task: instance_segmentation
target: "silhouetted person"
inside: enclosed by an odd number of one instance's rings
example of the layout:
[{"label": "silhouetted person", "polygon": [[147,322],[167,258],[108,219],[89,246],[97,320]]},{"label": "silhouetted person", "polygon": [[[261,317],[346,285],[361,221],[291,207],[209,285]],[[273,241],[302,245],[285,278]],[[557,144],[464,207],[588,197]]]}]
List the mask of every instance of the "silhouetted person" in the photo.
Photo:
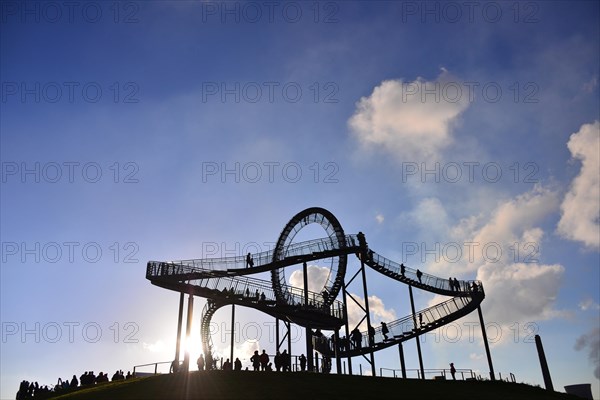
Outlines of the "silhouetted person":
[{"label": "silhouetted person", "polygon": [[256,289],[255,294],[255,301],[258,301],[259,299],[259,293],[258,289]]},{"label": "silhouetted person", "polygon": [[458,280],[457,279],[457,278],[452,279],[454,280],[454,284],[455,288],[456,291],[460,291],[460,284]]},{"label": "silhouetted person", "polygon": [[454,290],[454,283],[451,277],[448,279],[449,285],[450,290]]},{"label": "silhouetted person", "polygon": [[290,371],[291,369],[291,358],[290,354],[287,353],[287,350],[284,349],[282,355],[281,353],[282,367],[284,372],[286,371]]},{"label": "silhouetted person", "polygon": [[275,356],[274,357],[275,370],[279,372],[282,366],[282,360],[281,353],[278,351],[277,351]]},{"label": "silhouetted person", "polygon": [[381,328],[383,337],[384,335],[384,340],[387,340],[388,338],[388,336],[389,330],[385,322],[381,322]]},{"label": "silhouetted person", "polygon": [[203,354],[201,353],[197,360],[197,366],[199,371],[203,371],[205,366],[205,362]]},{"label": "silhouetted person", "polygon": [[260,367],[260,356],[258,352],[259,351],[255,351],[253,355],[250,359],[250,360],[252,363],[254,371],[259,371]]},{"label": "silhouetted person", "polygon": [[419,313],[418,319],[419,317],[419,323],[422,328],[423,324],[423,318],[422,313]]},{"label": "silhouetted person", "polygon": [[474,293],[478,292],[478,286],[476,282],[473,282],[472,285],[472,290]]},{"label": "silhouetted person", "polygon": [[248,252],[246,259],[246,268],[250,267],[251,269],[254,265],[254,262],[252,257],[250,252],[249,254]]},{"label": "silhouetted person", "polygon": [[76,388],[79,384],[79,382],[76,376],[77,375],[73,375],[73,376],[70,383],[70,387],[72,388]]},{"label": "silhouetted person", "polygon": [[250,298],[250,293],[248,288],[247,287],[245,293],[246,297]]},{"label": "silhouetted person", "polygon": [[306,364],[307,360],[303,353],[302,355],[301,353],[301,357],[300,355],[299,359],[301,371],[305,371],[306,369]]},{"label": "silhouetted person", "polygon": [[261,302],[262,302],[266,301],[266,297],[264,292],[262,292],[260,296],[260,298]]},{"label": "silhouetted person", "polygon": [[422,273],[418,268],[416,272],[417,279],[418,279],[420,283],[422,283],[421,276],[422,278]]},{"label": "silhouetted person", "polygon": [[351,333],[351,338],[355,348],[361,349],[360,348],[362,347],[362,335],[358,329],[359,328],[355,328]]},{"label": "silhouetted person", "polygon": [[133,376],[130,371],[128,371],[126,376],[125,377],[126,380],[133,378]]},{"label": "silhouetted person", "polygon": [[369,342],[370,344],[374,344],[375,342],[375,329],[370,325],[369,324],[368,330]]},{"label": "silhouetted person", "polygon": [[225,362],[224,362],[222,366],[222,370],[226,371],[230,371],[232,370],[232,366],[230,361],[228,357]]},{"label": "silhouetted person", "polygon": [[238,357],[235,361],[234,363],[234,367],[235,371],[241,371],[242,369],[242,364]]},{"label": "silhouetted person", "polygon": [[262,353],[260,356],[260,363],[261,369],[262,371],[266,371],[267,366],[269,363],[269,357],[265,350],[263,349]]},{"label": "silhouetted person", "polygon": [[456,380],[455,376],[456,370],[453,363],[450,363],[450,372],[452,376],[453,380]]},{"label": "silhouetted person", "polygon": [[402,262],[400,266],[400,271],[403,278],[405,276],[406,268],[404,264]]}]

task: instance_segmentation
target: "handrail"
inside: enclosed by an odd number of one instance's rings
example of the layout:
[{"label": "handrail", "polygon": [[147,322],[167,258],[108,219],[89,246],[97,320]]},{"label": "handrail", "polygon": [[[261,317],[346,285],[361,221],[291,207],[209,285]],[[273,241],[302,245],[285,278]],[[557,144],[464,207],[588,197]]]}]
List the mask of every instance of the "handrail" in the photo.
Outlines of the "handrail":
[{"label": "handrail", "polygon": [[[442,376],[447,377],[450,373],[450,369],[423,369],[425,375],[429,374],[433,374],[437,373],[437,376]],[[472,369],[456,369],[456,375],[460,374],[461,380],[465,380],[465,375],[468,374],[468,378],[475,379],[476,375]],[[380,368],[380,376],[383,377],[383,371],[391,371],[394,378],[401,377],[402,370],[400,369]],[[416,372],[418,378],[422,378],[421,377],[420,369],[405,369],[406,372]],[[397,377],[396,372],[400,372]]]},{"label": "handrail", "polygon": [[[274,257],[275,251],[274,249],[257,253],[251,254],[254,267],[258,267],[265,266],[284,259],[293,257],[306,256],[314,253],[338,250],[341,248],[349,247],[348,252],[351,253],[357,242],[356,235],[345,235],[346,244],[351,244],[351,246],[340,246],[337,239],[328,237],[315,239],[292,244],[286,248],[281,257],[275,261]],[[179,264],[211,271],[222,271],[236,269],[246,269],[246,255],[216,258],[177,260],[170,262],[175,264]]]},{"label": "handrail", "polygon": [[154,365],[154,374],[158,374],[157,369],[159,364],[170,364],[173,362],[171,361],[167,361],[165,362],[158,362],[145,364],[137,365],[133,366],[133,376],[135,376],[136,372],[136,368],[140,367],[151,366],[149,365]]},{"label": "handrail", "polygon": [[[150,261],[147,267],[147,279],[156,279],[175,280],[179,282],[184,281],[189,285],[198,287],[213,291],[214,295],[226,298],[235,298],[255,303],[276,304],[276,296],[270,281],[246,276],[229,277],[225,276],[209,278],[194,278],[198,268],[178,264]],[[343,302],[335,300],[330,306],[326,306],[324,295],[309,291],[308,305],[305,302],[303,289],[288,285],[284,285],[288,294],[286,300],[287,305],[303,308],[308,308],[312,311],[323,314],[328,314],[336,318],[342,318],[344,314]],[[262,298],[264,293],[264,301]]]}]

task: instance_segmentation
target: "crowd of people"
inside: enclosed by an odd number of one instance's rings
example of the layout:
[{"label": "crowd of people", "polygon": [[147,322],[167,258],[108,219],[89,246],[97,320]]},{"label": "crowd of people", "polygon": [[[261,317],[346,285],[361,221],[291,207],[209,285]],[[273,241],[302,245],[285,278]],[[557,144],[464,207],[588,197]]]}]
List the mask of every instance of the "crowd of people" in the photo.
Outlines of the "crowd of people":
[{"label": "crowd of people", "polygon": [[[36,382],[22,381],[16,396],[16,400],[33,399],[44,399],[59,392],[65,391],[79,387],[84,387],[109,382],[108,373],[101,372],[96,376],[93,371],[86,371],[78,378],[74,374],[71,379],[65,378],[66,379],[58,378],[57,384],[52,387],[48,387],[48,385],[41,386]],[[117,370],[113,375],[111,380],[116,381],[130,379],[134,377],[129,370],[125,376],[122,370]]]}]

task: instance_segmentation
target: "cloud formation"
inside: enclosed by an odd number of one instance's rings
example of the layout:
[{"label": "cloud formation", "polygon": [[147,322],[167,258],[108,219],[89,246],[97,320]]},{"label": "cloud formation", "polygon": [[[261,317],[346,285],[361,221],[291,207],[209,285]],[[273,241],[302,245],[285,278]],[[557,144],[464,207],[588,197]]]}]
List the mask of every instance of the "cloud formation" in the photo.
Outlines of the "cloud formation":
[{"label": "cloud formation", "polygon": [[[470,244],[462,249],[463,256],[456,263],[442,257],[441,262],[429,265],[428,270],[440,276],[454,276],[463,273],[465,279],[477,279],[482,281],[486,294],[486,299],[483,305],[486,311],[486,320],[508,326],[516,322],[525,322],[552,318],[563,314],[553,308],[564,272],[564,267],[558,264],[543,264],[538,262],[544,232],[538,225],[543,219],[557,210],[559,201],[556,192],[536,185],[532,190],[502,202],[488,215],[483,214],[462,219],[459,223],[450,228],[450,235],[455,243]],[[429,305],[436,304],[440,299],[434,298]]]},{"label": "cloud formation", "polygon": [[598,150],[600,146],[600,122],[596,121],[592,124],[584,124],[577,133],[572,134],[567,145],[573,158],[581,161],[581,169],[579,174],[573,181],[561,205],[561,218],[558,224],[558,233],[568,239],[582,242],[587,248],[600,249],[600,173],[600,155]]},{"label": "cloud formation", "polygon": [[[330,272],[330,268],[316,265],[307,265],[307,272],[308,276],[307,278],[308,286],[308,290],[319,293],[322,291],[325,284],[329,276]],[[288,279],[290,285],[297,287],[304,290],[303,271],[301,270],[294,270],[290,275]]]},{"label": "cloud formation", "polygon": [[[397,318],[395,310],[391,308],[390,309],[386,308],[381,298],[374,295],[368,297],[369,303],[369,307],[371,314],[371,325],[375,327],[381,322],[388,322],[396,320]],[[349,329],[353,329],[364,316],[364,312],[355,302],[348,298],[347,306]],[[364,298],[363,298],[356,294],[352,293],[352,296],[360,303],[364,306]],[[359,329],[362,331],[367,329],[365,320],[360,324]]]},{"label": "cloud formation", "polygon": [[371,95],[360,99],[356,105],[356,111],[347,123],[360,144],[367,148],[384,149],[402,161],[421,161],[438,157],[441,151],[452,142],[451,129],[460,113],[468,107],[469,101],[465,87],[454,79],[444,69],[435,81],[426,81],[420,77],[410,83],[401,80],[386,80],[374,89]]},{"label": "cloud formation", "polygon": [[598,379],[600,379],[600,328],[596,328],[591,331],[583,335],[578,338],[575,344],[575,350],[579,351],[584,350],[588,350],[588,356],[590,361],[594,366],[594,376]]}]

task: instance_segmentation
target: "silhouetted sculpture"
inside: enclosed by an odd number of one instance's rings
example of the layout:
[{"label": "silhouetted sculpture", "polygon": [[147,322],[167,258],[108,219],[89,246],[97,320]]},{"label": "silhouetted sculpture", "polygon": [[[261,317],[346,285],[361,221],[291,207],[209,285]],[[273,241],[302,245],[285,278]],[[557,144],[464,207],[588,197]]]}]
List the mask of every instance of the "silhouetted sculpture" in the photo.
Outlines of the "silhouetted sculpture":
[{"label": "silhouetted sculpture", "polygon": [[300,365],[301,371],[305,371],[306,369],[306,364],[307,360],[303,353],[301,354],[299,358]]},{"label": "silhouetted sculpture", "polygon": [[197,360],[197,366],[199,371],[203,371],[205,366],[205,362],[203,354],[201,353]]},{"label": "silhouetted sculpture", "polygon": [[420,283],[422,283],[421,276],[422,278],[422,273],[418,268],[416,272],[417,279],[418,279]]},{"label": "silhouetted sculpture", "polygon": [[453,380],[456,380],[455,376],[456,370],[453,363],[450,363],[450,372],[452,376]]}]

